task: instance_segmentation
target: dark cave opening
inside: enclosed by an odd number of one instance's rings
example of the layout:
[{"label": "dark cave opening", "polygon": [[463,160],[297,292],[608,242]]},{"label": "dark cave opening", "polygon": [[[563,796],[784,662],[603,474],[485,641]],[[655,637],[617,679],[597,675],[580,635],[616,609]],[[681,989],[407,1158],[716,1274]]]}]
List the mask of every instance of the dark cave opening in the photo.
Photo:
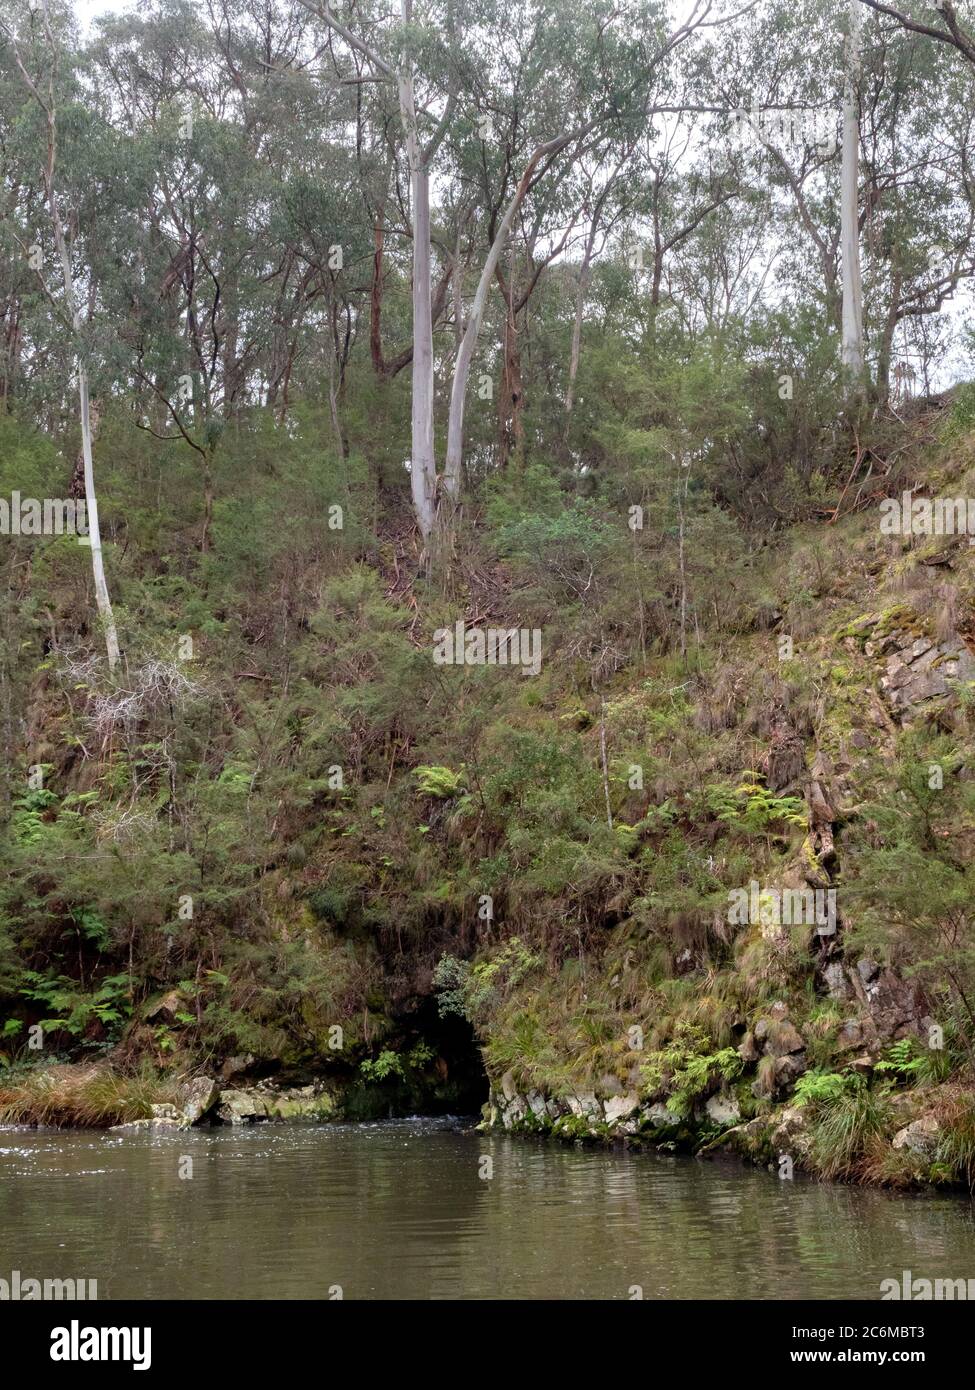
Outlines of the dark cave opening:
[{"label": "dark cave opening", "polygon": [[478,1116],[488,1098],[489,1086],[481,1051],[470,1022],[454,1013],[441,1018],[435,997],[422,999],[415,1009],[397,1019],[398,1031],[390,1049],[395,1051],[399,1069],[378,1078],[357,1077],[345,1095],[343,1109],[347,1119],[363,1119],[404,1116],[409,1114]]}]

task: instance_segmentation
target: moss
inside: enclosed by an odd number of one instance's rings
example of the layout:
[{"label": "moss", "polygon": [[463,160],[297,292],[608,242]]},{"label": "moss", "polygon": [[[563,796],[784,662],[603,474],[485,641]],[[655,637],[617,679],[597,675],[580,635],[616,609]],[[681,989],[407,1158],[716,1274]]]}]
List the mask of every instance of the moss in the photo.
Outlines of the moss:
[{"label": "moss", "polygon": [[610,1133],[609,1128],[605,1123],[591,1121],[586,1116],[570,1114],[559,1118],[552,1126],[552,1134],[559,1139],[576,1141],[587,1140],[595,1140],[608,1137]]}]

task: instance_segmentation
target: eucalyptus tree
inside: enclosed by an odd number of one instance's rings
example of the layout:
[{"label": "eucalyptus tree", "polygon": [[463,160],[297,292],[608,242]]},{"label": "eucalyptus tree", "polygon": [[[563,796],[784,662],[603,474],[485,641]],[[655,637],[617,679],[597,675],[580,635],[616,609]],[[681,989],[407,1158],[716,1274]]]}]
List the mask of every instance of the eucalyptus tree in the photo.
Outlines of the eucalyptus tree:
[{"label": "eucalyptus tree", "polygon": [[[545,182],[561,184],[582,156],[604,149],[652,110],[654,88],[671,53],[695,33],[711,12],[707,0],[697,0],[685,20],[669,30],[664,4],[648,0],[613,8],[606,0],[589,0],[575,12],[550,0],[526,0],[522,5],[501,5],[492,0],[465,7],[462,26],[452,0],[435,0],[421,11],[409,0],[402,0],[398,23],[362,7],[341,18],[321,0],[302,0],[365,67],[350,74],[349,83],[384,83],[396,92],[409,171],[413,249],[413,311],[411,488],[418,526],[428,552],[438,519],[447,527],[461,497],[465,402],[472,361],[500,260],[525,205]],[[431,179],[439,153],[450,136],[452,164],[463,181],[467,157],[458,149],[458,136],[473,119],[486,134],[497,116],[510,133],[504,147],[481,158],[488,168],[478,212],[484,231],[484,247],[474,290],[454,355],[444,471],[438,476],[434,444],[435,365],[431,305]],[[537,243],[551,224],[536,216],[526,238]],[[531,100],[527,103],[521,73],[531,76]],[[511,34],[512,61],[505,62],[504,43]],[[529,285],[537,281],[537,262],[529,275]]]},{"label": "eucalyptus tree", "polygon": [[6,19],[0,19],[0,32],[23,85],[25,101],[32,114],[24,113],[36,134],[35,152],[47,215],[49,238],[55,266],[53,283],[47,272],[44,245],[32,239],[26,227],[13,231],[56,315],[70,334],[77,387],[83,484],[96,606],[102,626],[110,672],[115,674],[121,658],[117,627],[105,573],[92,450],[92,420],[87,335],[93,287],[81,257],[86,232],[78,210],[85,197],[85,166],[80,161],[68,169],[59,159],[60,124],[66,116],[69,121],[78,119],[77,89],[71,69],[73,37],[62,14],[55,15],[47,0],[41,0],[40,11],[28,10],[16,28]]},{"label": "eucalyptus tree", "polygon": [[[972,81],[961,62],[944,62],[941,52],[890,26],[877,23],[865,30],[864,67],[861,82],[861,127],[862,229],[865,283],[864,305],[879,398],[885,399],[891,386],[892,361],[900,354],[899,371],[914,371],[903,355],[919,340],[930,341],[930,330],[955,292],[975,273],[975,188],[973,176],[975,121],[967,96]],[[923,373],[925,349],[920,346]]]},{"label": "eucalyptus tree", "polygon": [[286,397],[309,317],[333,284],[324,263],[312,265],[296,245],[288,197],[304,158],[313,152],[319,166],[320,142],[309,134],[324,121],[319,91],[302,68],[305,16],[301,7],[263,7],[256,16],[213,15],[209,23],[185,4],[168,4],[146,18],[126,16],[105,20],[89,57],[92,83],[111,94],[111,110],[129,144],[132,179],[141,206],[138,224],[120,253],[125,274],[105,283],[112,296],[124,350],[120,370],[134,389],[136,425],[166,440],[182,440],[199,458],[203,484],[202,550],[209,547],[214,503],[214,464],[221,440],[252,406]]},{"label": "eucalyptus tree", "polygon": [[959,72],[939,72],[933,54],[905,35],[895,36],[875,25],[840,28],[835,11],[822,0],[803,0],[743,18],[734,36],[747,54],[738,72],[728,76],[727,51],[716,45],[712,61],[715,85],[731,118],[738,155],[750,183],[767,187],[774,198],[775,227],[771,245],[778,263],[773,287],[821,306],[824,326],[835,334],[842,364],[853,379],[869,364],[879,397],[886,397],[896,333],[909,333],[913,322],[938,313],[959,284],[971,274],[970,132]]},{"label": "eucalyptus tree", "polygon": [[[448,129],[456,102],[456,93],[450,91],[442,61],[446,28],[420,24],[414,18],[413,0],[400,0],[399,23],[377,22],[369,12],[349,21],[361,26],[354,30],[338,18],[329,5],[304,1],[345,44],[367,61],[369,72],[349,78],[352,83],[374,81],[391,83],[398,99],[410,179],[413,249],[412,445],[410,471],[414,511],[425,544],[432,534],[436,517],[437,475],[434,445],[434,358],[431,298],[431,168]],[[420,77],[417,58],[432,48],[436,60]]]},{"label": "eucalyptus tree", "polygon": [[[588,156],[607,163],[611,187],[629,158],[641,129],[655,111],[669,109],[670,60],[705,20],[711,6],[695,3],[682,22],[670,29],[665,6],[651,2],[623,8],[594,3],[574,15],[549,4],[506,5],[493,12],[494,51],[503,61],[479,64],[479,72],[490,75],[480,94],[482,119],[492,110],[508,132],[493,160],[481,154],[482,188],[489,245],[454,368],[444,480],[447,496],[454,505],[459,501],[463,452],[464,403],[472,355],[479,334],[492,277],[498,276],[506,306],[506,391],[515,406],[521,407],[520,369],[511,352],[516,313],[524,309],[545,268],[560,254],[585,209],[586,181],[578,166]],[[518,297],[499,272],[501,255],[518,217],[527,257],[525,283]],[[511,57],[505,62],[504,35],[513,34]],[[546,138],[553,128],[563,133]]]},{"label": "eucalyptus tree", "polygon": [[938,0],[932,5],[917,6],[918,14],[910,13],[903,8],[888,4],[881,0],[859,0],[863,4],[879,14],[894,20],[910,33],[926,37],[954,49],[968,62],[975,65],[975,27],[966,15],[964,22],[959,16],[959,7],[954,0]]},{"label": "eucalyptus tree", "polygon": [[864,363],[862,287],[860,257],[859,171],[860,127],[859,123],[860,43],[860,12],[857,0],[849,0],[843,98],[841,201],[842,335],[841,357],[844,368],[852,384],[862,384]]}]

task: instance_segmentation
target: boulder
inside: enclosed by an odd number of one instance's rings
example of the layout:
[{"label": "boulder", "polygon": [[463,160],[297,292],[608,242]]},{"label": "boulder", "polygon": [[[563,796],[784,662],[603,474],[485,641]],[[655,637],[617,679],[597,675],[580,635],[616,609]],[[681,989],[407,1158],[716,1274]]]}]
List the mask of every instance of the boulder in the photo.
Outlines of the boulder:
[{"label": "boulder", "polygon": [[611,1097],[604,1102],[604,1114],[606,1123],[612,1126],[630,1117],[639,1107],[639,1097],[635,1090]]},{"label": "boulder", "polygon": [[207,1116],[220,1097],[219,1087],[213,1079],[205,1076],[199,1076],[192,1079],[186,1086],[181,1094],[182,1116],[187,1125],[196,1125]]},{"label": "boulder", "polygon": [[717,1126],[725,1127],[739,1123],[741,1119],[740,1107],[736,1099],[731,1095],[719,1093],[710,1097],[707,1101],[704,1108],[708,1119]]},{"label": "boulder", "polygon": [[896,1150],[906,1149],[910,1152],[927,1159],[932,1157],[937,1146],[940,1130],[939,1122],[935,1116],[928,1115],[913,1122],[897,1132],[892,1140],[892,1147]]},{"label": "boulder", "polygon": [[791,1085],[808,1069],[804,1051],[775,1058],[774,1080],[776,1089],[783,1089]]},{"label": "boulder", "polygon": [[254,1065],[256,1058],[251,1054],[243,1054],[229,1057],[225,1060],[220,1069],[220,1078],[225,1083],[229,1083],[246,1072]]},{"label": "boulder", "polygon": [[654,1128],[668,1128],[673,1127],[681,1123],[681,1117],[670,1111],[662,1102],[657,1102],[640,1111],[642,1123]]},{"label": "boulder", "polygon": [[268,1119],[316,1122],[323,1122],[331,1118],[335,1111],[335,1103],[331,1096],[323,1091],[316,1091],[314,1087],[310,1086],[267,1095],[264,1099]]},{"label": "boulder", "polygon": [[536,1090],[529,1091],[525,1098],[526,1103],[529,1109],[536,1119],[543,1121],[548,1119],[548,1106],[546,1097],[540,1092]]},{"label": "boulder", "polygon": [[793,1024],[787,1021],[778,1021],[770,1025],[766,1042],[766,1052],[775,1057],[783,1057],[805,1050],[805,1041]]},{"label": "boulder", "polygon": [[830,998],[844,1000],[850,996],[851,988],[842,961],[834,960],[826,964],[821,973]]},{"label": "boulder", "polygon": [[920,1035],[922,1019],[926,1011],[917,981],[906,981],[890,968],[885,968],[864,988],[858,970],[857,982],[861,984],[863,1001],[868,1008],[879,1042],[890,1041],[909,1034]]},{"label": "boulder", "polygon": [[220,1102],[216,1114],[222,1122],[234,1125],[248,1123],[267,1118],[268,1110],[266,1100],[255,1093],[241,1090],[225,1090],[220,1097]]},{"label": "boulder", "polygon": [[150,1005],[145,1014],[146,1020],[154,1022],[162,1022],[170,1024],[177,1021],[176,1016],[179,1012],[186,1012],[187,1002],[179,990],[173,989],[164,994]]},{"label": "boulder", "polygon": [[567,1102],[572,1114],[578,1116],[593,1119],[602,1119],[603,1112],[602,1107],[594,1092],[590,1091],[567,1096]]},{"label": "boulder", "polygon": [[807,1130],[807,1116],[802,1108],[793,1106],[784,1108],[778,1115],[770,1134],[770,1143],[776,1152],[802,1156],[807,1150],[810,1142]]},{"label": "boulder", "polygon": [[880,967],[878,963],[868,958],[864,957],[857,964],[857,970],[861,980],[865,988],[876,979],[880,972]]},{"label": "boulder", "polygon": [[182,1122],[178,1119],[160,1116],[148,1118],[144,1118],[109,1127],[112,1132],[123,1131],[132,1131],[154,1132],[173,1131],[183,1128]]}]

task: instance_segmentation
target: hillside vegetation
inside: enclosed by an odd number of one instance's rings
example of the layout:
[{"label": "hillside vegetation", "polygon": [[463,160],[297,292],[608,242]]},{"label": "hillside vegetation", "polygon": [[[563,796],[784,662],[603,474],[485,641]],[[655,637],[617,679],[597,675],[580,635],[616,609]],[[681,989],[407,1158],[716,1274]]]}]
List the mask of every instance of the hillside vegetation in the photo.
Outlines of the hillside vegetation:
[{"label": "hillside vegetation", "polygon": [[[341,10],[294,0],[234,8],[170,0],[78,33],[65,7],[13,5],[0,26],[0,306],[0,1063],[0,1119],[104,1124],[210,1114],[220,1079],[224,1119],[485,1107],[485,1123],[564,1136],[732,1152],[783,1168],[893,1184],[970,1183],[975,1175],[975,935],[972,931],[975,593],[966,505],[975,485],[975,389],[934,390],[966,344],[945,303],[973,274],[971,70],[964,54],[871,14],[855,62],[820,0],[674,20],[665,4],[470,4],[459,27],[451,4]],[[88,535],[10,520],[23,500],[85,502]],[[840,134],[856,174],[840,186]],[[859,333],[849,316],[863,258]]]}]

